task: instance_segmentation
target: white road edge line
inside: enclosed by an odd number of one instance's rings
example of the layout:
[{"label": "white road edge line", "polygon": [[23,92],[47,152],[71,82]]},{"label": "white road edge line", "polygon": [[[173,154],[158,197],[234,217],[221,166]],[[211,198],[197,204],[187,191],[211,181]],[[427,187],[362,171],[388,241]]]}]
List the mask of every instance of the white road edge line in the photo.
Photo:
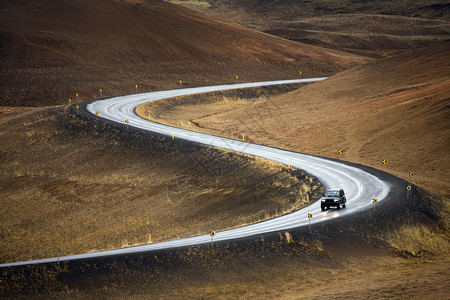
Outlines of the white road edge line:
[{"label": "white road edge line", "polygon": [[[314,78],[272,81],[188,88],[120,96],[92,102],[87,105],[87,110],[93,114],[99,111],[99,117],[123,124],[125,120],[129,120],[128,126],[134,127],[169,136],[174,133],[177,139],[184,139],[203,144],[235,151],[260,157],[286,164],[290,163],[292,167],[303,170],[319,179],[326,188],[335,187],[343,188],[346,192],[348,201],[345,209],[322,212],[319,205],[315,203],[297,211],[283,216],[250,225],[216,233],[213,240],[217,242],[295,228],[308,225],[307,213],[312,213],[311,225],[365,210],[371,207],[373,197],[382,202],[388,194],[391,188],[390,184],[371,174],[361,169],[335,161],[295,152],[199,133],[155,123],[144,119],[135,114],[135,108],[144,103],[178,96],[232,89],[321,81],[326,79],[326,77]],[[64,261],[133,253],[210,243],[211,239],[210,234],[139,246],[67,256],[0,264],[0,267],[8,267]]]}]

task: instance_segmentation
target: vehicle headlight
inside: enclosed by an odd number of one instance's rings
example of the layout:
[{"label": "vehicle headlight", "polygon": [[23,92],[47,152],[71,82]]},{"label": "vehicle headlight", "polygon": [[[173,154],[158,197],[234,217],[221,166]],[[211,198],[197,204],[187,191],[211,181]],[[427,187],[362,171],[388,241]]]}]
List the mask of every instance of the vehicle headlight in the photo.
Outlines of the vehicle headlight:
[{"label": "vehicle headlight", "polygon": [[321,202],[325,202],[325,199],[321,199]]},{"label": "vehicle headlight", "polygon": [[338,199],[334,199],[334,202],[338,202],[340,200]]}]

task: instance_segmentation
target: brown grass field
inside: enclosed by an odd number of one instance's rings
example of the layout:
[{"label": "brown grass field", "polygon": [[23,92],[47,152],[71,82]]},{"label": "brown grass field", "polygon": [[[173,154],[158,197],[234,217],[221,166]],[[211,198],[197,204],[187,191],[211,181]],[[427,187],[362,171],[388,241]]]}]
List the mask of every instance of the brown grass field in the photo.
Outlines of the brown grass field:
[{"label": "brown grass field", "polygon": [[328,80],[312,84],[253,89],[184,97],[146,104],[137,110],[144,118],[181,127],[247,141],[355,162],[385,171],[415,184],[414,196],[399,209],[393,200],[386,208],[305,230],[300,229],[229,243],[106,259],[0,270],[0,299],[41,298],[276,299],[448,299],[450,294],[449,241],[449,138],[450,60],[448,3],[444,1],[361,1],[257,1],[241,0],[176,1],[210,16],[159,0],[52,1],[4,0],[0,5],[0,262],[56,256],[58,247],[63,247],[63,255],[143,244],[168,240],[240,226],[286,213],[304,206],[306,193],[316,200],[322,191],[319,182],[308,174],[256,158],[144,133],[104,122],[69,109],[67,101],[79,102],[100,97],[119,95],[146,91],[234,82],[237,74],[240,82],[295,78],[301,69],[303,77],[330,76]]},{"label": "brown grass field", "polygon": [[42,258],[56,256],[56,248],[63,247],[65,255],[117,248],[148,243],[150,234],[152,243],[207,233],[211,230],[221,230],[256,222],[289,212],[305,205],[307,192],[313,200],[320,195],[320,184],[314,178],[280,164],[212,148],[184,144],[179,141],[132,132],[124,132],[100,122],[82,119],[68,112],[67,108],[46,109],[18,109],[2,111],[2,125],[0,135],[2,150],[0,186],[2,201],[1,213],[0,260],[4,262]]},{"label": "brown grass field", "polygon": [[[259,297],[265,292],[269,298],[276,296],[288,299],[304,298],[313,299],[354,297],[359,298],[446,298],[450,292],[447,286],[450,278],[448,255],[450,247],[448,240],[449,200],[449,138],[448,107],[450,92],[449,44],[428,48],[377,61],[339,73],[325,81],[308,85],[283,95],[262,95],[257,98],[249,98],[237,91],[182,97],[146,104],[137,110],[142,116],[151,115],[155,121],[207,133],[238,139],[244,134],[247,141],[319,155],[339,158],[338,149],[344,149],[340,159],[368,165],[396,175],[436,194],[431,196],[433,204],[440,213],[438,227],[411,222],[382,233],[382,242],[397,253],[412,253],[422,258],[418,260],[404,260],[378,250],[368,255],[368,249],[343,248],[329,245],[323,248],[328,255],[350,255],[344,266],[337,267],[332,264],[322,269],[308,272],[291,265],[282,270],[290,277],[280,275],[267,286],[263,284],[265,276],[255,276],[256,279],[232,286],[223,287],[221,291],[203,288],[195,289],[190,296],[200,292],[212,296],[231,295],[240,291],[248,298]],[[249,282],[258,287],[256,292],[244,291]],[[326,286],[320,285],[322,276],[333,276]],[[308,277],[307,283],[300,283],[298,278]],[[301,268],[308,267],[309,263],[298,263]],[[419,253],[433,253],[425,258]],[[382,159],[389,161],[386,165],[381,164]],[[270,268],[273,276],[278,272]],[[411,178],[409,172],[415,172]]]},{"label": "brown grass field", "polygon": [[[438,47],[428,48],[373,62],[338,74],[325,81],[312,84],[285,95],[272,97],[261,97],[253,101],[246,101],[224,96],[223,101],[211,101],[211,97],[205,95],[197,108],[176,99],[166,101],[179,102],[164,113],[160,112],[154,117],[156,121],[178,126],[188,125],[190,129],[238,139],[242,134],[255,143],[281,147],[301,152],[337,158],[339,149],[343,149],[342,159],[383,169],[447,198],[450,192],[449,177],[449,145],[448,100],[450,96],[450,47],[448,43]],[[152,107],[163,105],[156,103],[147,103],[148,110],[141,116],[152,115]],[[384,158],[389,162],[384,166],[381,162]],[[409,176],[410,171],[415,173],[414,178]]]}]

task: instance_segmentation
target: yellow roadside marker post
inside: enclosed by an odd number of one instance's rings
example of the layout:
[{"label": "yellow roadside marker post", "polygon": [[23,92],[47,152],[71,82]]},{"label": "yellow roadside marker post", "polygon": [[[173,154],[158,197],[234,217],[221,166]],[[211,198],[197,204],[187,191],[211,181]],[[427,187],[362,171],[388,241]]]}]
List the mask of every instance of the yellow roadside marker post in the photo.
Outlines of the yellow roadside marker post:
[{"label": "yellow roadside marker post", "polygon": [[72,101],[71,99],[68,99],[68,104],[70,105]]},{"label": "yellow roadside marker post", "polygon": [[77,105],[76,108],[76,114],[78,114],[79,105]]},{"label": "yellow roadside marker post", "polygon": [[238,78],[239,78],[238,75],[235,75],[236,84],[236,88],[237,90]]},{"label": "yellow roadside marker post", "polygon": [[125,122],[127,126],[127,132],[128,130],[128,126],[129,120],[127,120],[129,119],[125,120]]},{"label": "yellow roadside marker post", "polygon": [[311,217],[312,219],[312,215],[313,214],[309,213],[308,213],[307,217],[308,215],[309,225],[309,231],[311,229],[310,225]]},{"label": "yellow roadside marker post", "polygon": [[211,245],[213,248],[213,240],[215,235],[215,231],[210,231],[211,241]]},{"label": "yellow roadside marker post", "polygon": [[[407,199],[409,199],[410,195],[410,191],[412,190],[412,186],[410,182],[407,187]],[[415,175],[414,172],[410,172],[409,174],[409,178],[410,176],[411,178]]]},{"label": "yellow roadside marker post", "polygon": [[136,83],[135,88],[135,92],[138,93],[138,85]]},{"label": "yellow roadside marker post", "polygon": [[242,137],[242,141],[245,141],[245,135],[243,133]]},{"label": "yellow roadside marker post", "polygon": [[99,112],[96,112],[97,120],[98,121]]},{"label": "yellow roadside marker post", "polygon": [[172,140],[174,140],[174,133],[172,133]]},{"label": "yellow roadside marker post", "polygon": [[100,95],[100,98],[102,98],[102,89],[100,87],[99,91]]},{"label": "yellow roadside marker post", "polygon": [[385,159],[382,160],[383,165],[386,165],[387,164],[387,160]]},{"label": "yellow roadside marker post", "polygon": [[152,243],[151,239],[151,235],[149,233],[148,238],[148,243],[151,244]]},{"label": "yellow roadside marker post", "polygon": [[307,199],[307,203],[309,203],[309,194],[306,194],[306,199],[307,197],[306,201]]},{"label": "yellow roadside marker post", "polygon": [[[377,203],[377,199],[373,198],[375,199],[372,200],[373,204],[376,204]],[[374,206],[374,214],[375,212],[375,205]]]},{"label": "yellow roadside marker post", "polygon": [[179,80],[180,87],[182,87],[182,80]]},{"label": "yellow roadside marker post", "polygon": [[151,118],[149,113],[148,118],[149,122]]},{"label": "yellow roadside marker post", "polygon": [[300,70],[299,73],[299,77],[301,77],[302,72]]},{"label": "yellow roadside marker post", "polygon": [[75,95],[78,100],[79,95],[76,91]]},{"label": "yellow roadside marker post", "polygon": [[288,164],[288,168],[290,171],[291,168],[290,161]]},{"label": "yellow roadside marker post", "polygon": [[339,149],[338,151],[339,157],[339,161],[341,158],[341,154],[343,153],[343,149]]}]

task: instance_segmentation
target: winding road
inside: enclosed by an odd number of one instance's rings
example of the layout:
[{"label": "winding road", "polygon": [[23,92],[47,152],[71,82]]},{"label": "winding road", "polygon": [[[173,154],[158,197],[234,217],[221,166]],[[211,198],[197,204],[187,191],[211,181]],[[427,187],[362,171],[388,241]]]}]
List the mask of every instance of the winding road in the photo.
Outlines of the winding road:
[{"label": "winding road", "polygon": [[[334,209],[322,212],[318,203],[314,203],[293,213],[255,224],[216,233],[213,241],[222,241],[290,229],[302,226],[309,226],[308,212],[312,214],[311,225],[365,210],[371,208],[373,197],[382,202],[386,197],[391,189],[391,185],[373,174],[353,166],[333,160],[235,140],[199,133],[151,122],[140,117],[135,114],[136,107],[153,99],[154,101],[162,99],[185,95],[231,89],[319,81],[327,78],[316,78],[249,83],[180,89],[122,96],[92,102],[87,105],[87,110],[94,115],[98,112],[98,117],[124,124],[128,119],[128,126],[134,127],[169,136],[173,135],[177,139],[184,139],[203,144],[235,151],[264,158],[282,163],[305,171],[319,179],[326,188],[344,188],[347,198],[347,208],[338,210]],[[205,235],[140,246],[76,255],[60,257],[59,261],[82,259],[112,255],[125,254],[208,243],[212,242],[209,233]],[[0,267],[56,262],[59,258],[49,258],[29,261],[1,264]]]}]

